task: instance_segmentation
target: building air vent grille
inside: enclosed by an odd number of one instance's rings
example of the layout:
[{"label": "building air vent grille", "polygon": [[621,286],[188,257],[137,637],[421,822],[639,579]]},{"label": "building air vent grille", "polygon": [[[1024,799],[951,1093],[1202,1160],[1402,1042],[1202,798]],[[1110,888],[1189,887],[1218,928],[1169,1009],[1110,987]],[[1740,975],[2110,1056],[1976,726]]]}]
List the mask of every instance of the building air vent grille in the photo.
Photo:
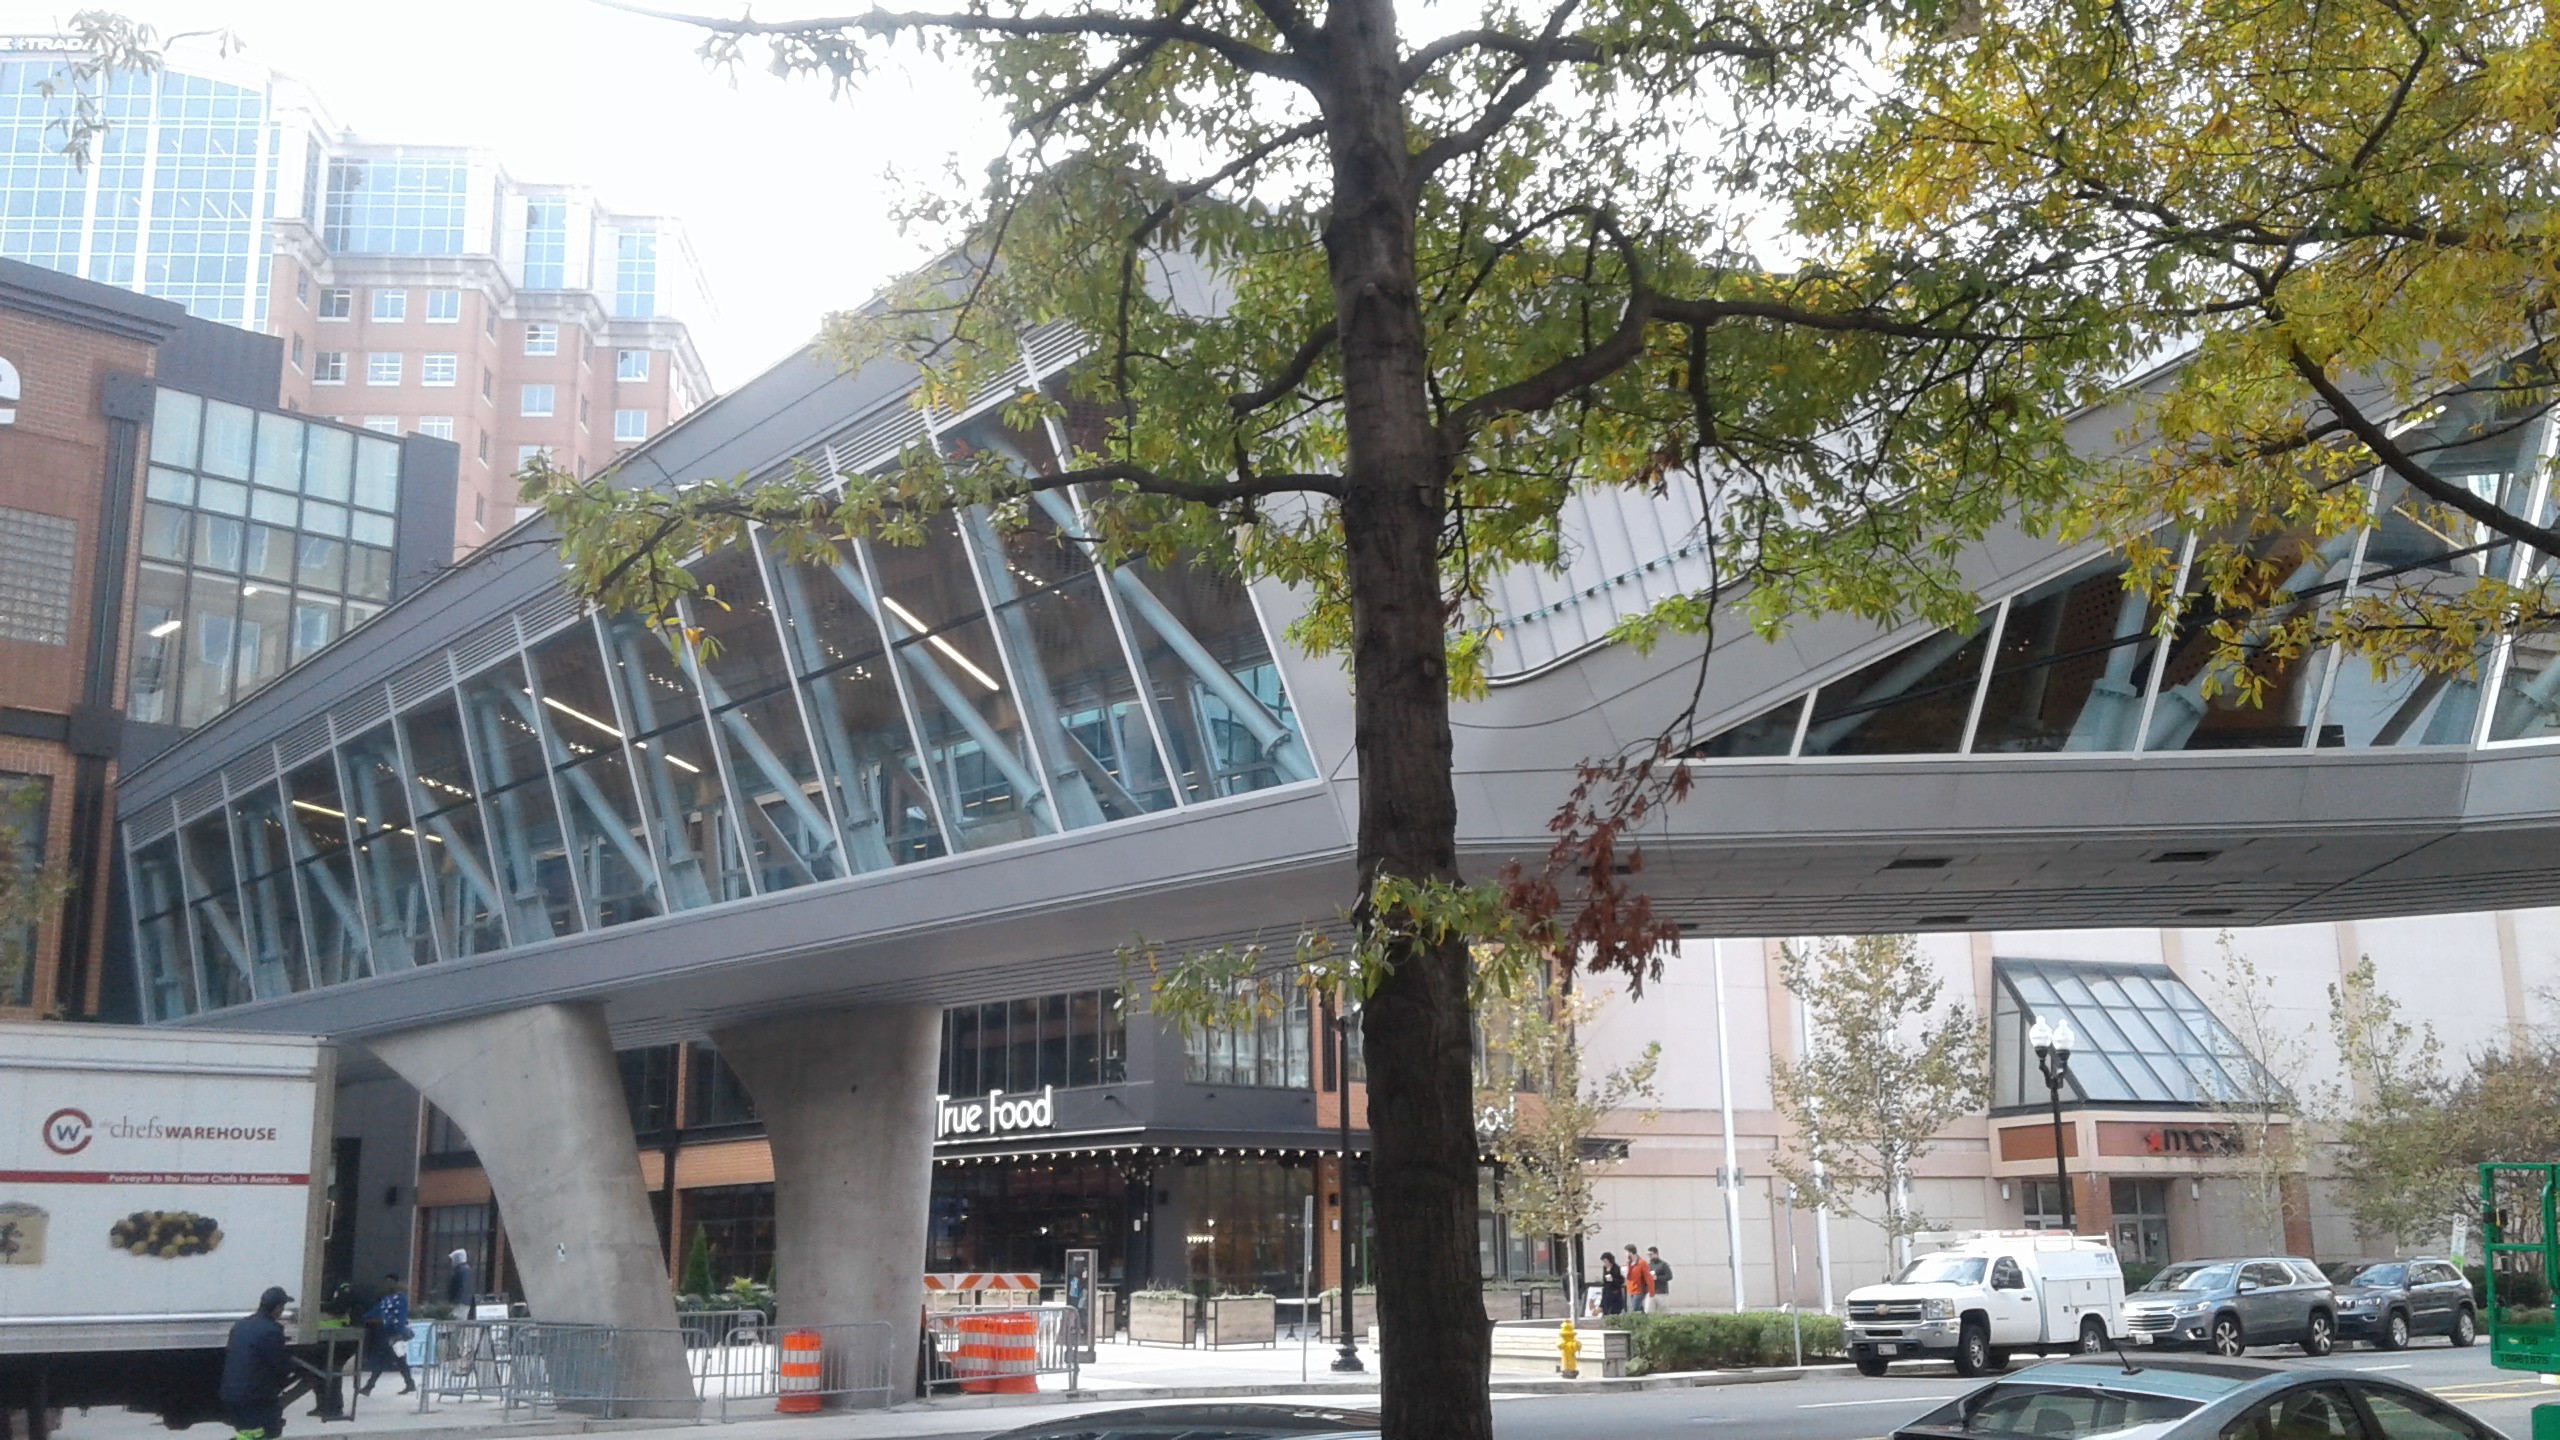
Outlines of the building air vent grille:
[{"label": "building air vent grille", "polygon": [[327,749],[330,743],[329,716],[324,712],[285,731],[274,744],[281,768],[292,769],[311,756]]},{"label": "building air vent grille", "polygon": [[332,713],[338,736],[352,737],[387,719],[389,710],[388,695],[379,687],[370,687],[335,709]]},{"label": "building air vent grille", "polygon": [[579,617],[582,606],[576,597],[563,591],[517,613],[524,638],[529,642],[546,637]]},{"label": "building air vent grille", "polygon": [[453,678],[452,666],[445,651],[439,650],[397,673],[389,683],[394,707],[405,709],[437,692],[451,689]]},{"label": "building air vent grille", "polygon": [[452,648],[452,662],[457,675],[467,678],[517,649],[518,638],[511,620],[503,619],[486,627]]},{"label": "building air vent grille", "polygon": [[175,812],[173,802],[159,800],[121,820],[128,848],[149,843],[173,832],[175,827]]},{"label": "building air vent grille", "polygon": [[201,779],[181,790],[174,799],[176,813],[181,818],[190,818],[221,803],[224,798],[224,781],[219,772]]},{"label": "building air vent grille", "polygon": [[236,762],[223,768],[222,774],[229,794],[236,796],[274,779],[277,769],[273,746],[264,746],[242,757]]}]

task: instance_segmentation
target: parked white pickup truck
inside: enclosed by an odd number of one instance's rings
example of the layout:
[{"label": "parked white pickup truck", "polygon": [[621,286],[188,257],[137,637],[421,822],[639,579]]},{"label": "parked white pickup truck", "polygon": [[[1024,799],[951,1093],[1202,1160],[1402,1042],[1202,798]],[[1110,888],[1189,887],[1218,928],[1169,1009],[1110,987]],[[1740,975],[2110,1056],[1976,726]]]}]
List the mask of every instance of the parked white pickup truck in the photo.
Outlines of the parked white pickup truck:
[{"label": "parked white pickup truck", "polygon": [[1862,1375],[1881,1376],[1895,1359],[1952,1359],[1960,1375],[1977,1376],[2003,1366],[2014,1352],[2100,1351],[2121,1331],[2122,1273],[2114,1249],[2102,1239],[2042,1231],[1968,1232],[1909,1262],[1891,1283],[1855,1289],[1847,1298],[1846,1346]]}]

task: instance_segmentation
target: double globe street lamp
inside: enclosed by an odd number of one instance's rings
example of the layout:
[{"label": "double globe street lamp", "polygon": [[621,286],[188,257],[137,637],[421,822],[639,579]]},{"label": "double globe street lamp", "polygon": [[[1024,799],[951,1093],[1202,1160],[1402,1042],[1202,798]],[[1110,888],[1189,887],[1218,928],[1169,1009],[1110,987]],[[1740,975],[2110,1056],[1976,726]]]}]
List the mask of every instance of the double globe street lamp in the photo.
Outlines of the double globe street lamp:
[{"label": "double globe street lamp", "polygon": [[2071,1232],[2076,1229],[2070,1182],[2065,1158],[2064,1135],[2060,1098],[2069,1075],[2070,1054],[2076,1038],[2068,1020],[2055,1027],[2040,1017],[2034,1022],[2028,1037],[2049,1093],[2056,1177],[2064,1231]]}]

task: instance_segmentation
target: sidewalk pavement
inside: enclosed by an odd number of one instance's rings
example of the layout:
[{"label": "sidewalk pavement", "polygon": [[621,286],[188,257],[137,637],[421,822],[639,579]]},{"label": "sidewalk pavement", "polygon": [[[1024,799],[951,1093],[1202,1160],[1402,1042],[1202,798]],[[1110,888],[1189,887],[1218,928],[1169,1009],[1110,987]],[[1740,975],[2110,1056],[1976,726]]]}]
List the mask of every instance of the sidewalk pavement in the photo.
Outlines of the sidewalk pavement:
[{"label": "sidewalk pavement", "polygon": [[[1070,1393],[1063,1374],[1042,1375],[1038,1395],[952,1395],[881,1410],[827,1411],[823,1440],[894,1440],[949,1435],[979,1435],[1027,1424],[1057,1410],[1207,1399],[1298,1401],[1373,1410],[1378,1400],[1375,1350],[1362,1345],[1363,1372],[1337,1376],[1329,1367],[1338,1351],[1326,1343],[1285,1339],[1272,1348],[1210,1350],[1114,1343],[1098,1346],[1096,1363],[1081,1367],[1078,1388]],[[508,1416],[495,1401],[444,1402],[422,1414],[414,1396],[398,1395],[395,1376],[388,1376],[348,1422],[320,1422],[297,1403],[289,1417],[288,1440],[501,1440],[505,1437],[609,1432],[635,1440],[657,1433],[702,1435],[702,1422]],[[1781,1369],[1692,1373],[1613,1380],[1494,1375],[1491,1388],[1496,1398],[1794,1380],[1804,1372]],[[811,1416],[774,1416],[770,1399],[735,1403],[716,1440],[812,1440]],[[64,1417],[61,1440],[146,1440],[169,1434],[152,1416],[98,1409]],[[227,1440],[230,1427],[210,1423],[185,1432],[196,1440]]]}]

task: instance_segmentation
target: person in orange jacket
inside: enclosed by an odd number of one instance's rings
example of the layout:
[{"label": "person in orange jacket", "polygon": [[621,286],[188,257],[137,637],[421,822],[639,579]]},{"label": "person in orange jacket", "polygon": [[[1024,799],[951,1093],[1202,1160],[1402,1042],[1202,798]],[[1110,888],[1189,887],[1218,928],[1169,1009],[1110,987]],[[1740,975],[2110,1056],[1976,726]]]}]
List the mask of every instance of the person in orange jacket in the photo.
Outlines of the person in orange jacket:
[{"label": "person in orange jacket", "polygon": [[1655,1290],[1653,1273],[1640,1254],[1637,1246],[1630,1244],[1625,1247],[1625,1279],[1630,1311],[1640,1313],[1648,1310],[1648,1303]]}]

